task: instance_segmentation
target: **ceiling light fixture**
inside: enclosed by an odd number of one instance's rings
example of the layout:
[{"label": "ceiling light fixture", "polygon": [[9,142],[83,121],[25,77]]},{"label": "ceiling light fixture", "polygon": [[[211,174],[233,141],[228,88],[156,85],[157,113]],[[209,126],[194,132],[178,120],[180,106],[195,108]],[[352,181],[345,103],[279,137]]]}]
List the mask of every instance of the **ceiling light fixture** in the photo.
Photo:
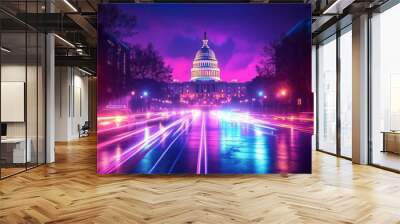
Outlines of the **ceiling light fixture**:
[{"label": "ceiling light fixture", "polygon": [[75,45],[68,41],[62,37],[56,34],[53,35],[58,38],[58,39],[62,41],[66,44],[73,48],[75,48]]},{"label": "ceiling light fixture", "polygon": [[94,75],[93,74],[83,69],[78,67],[78,70],[90,76]]},{"label": "ceiling light fixture", "polygon": [[334,9],[339,4],[340,0],[337,0],[325,10],[324,11],[322,14],[331,14],[332,12],[331,13],[332,9]]},{"label": "ceiling light fixture", "polygon": [[4,47],[1,47],[1,51],[3,51],[7,53],[10,53],[12,51]]},{"label": "ceiling light fixture", "polygon": [[353,3],[356,0],[337,0],[331,4],[327,9],[326,8],[322,14],[325,15],[338,15],[343,13],[343,10]]},{"label": "ceiling light fixture", "polygon": [[65,4],[67,4],[74,12],[78,12],[78,10],[67,0],[63,0]]}]

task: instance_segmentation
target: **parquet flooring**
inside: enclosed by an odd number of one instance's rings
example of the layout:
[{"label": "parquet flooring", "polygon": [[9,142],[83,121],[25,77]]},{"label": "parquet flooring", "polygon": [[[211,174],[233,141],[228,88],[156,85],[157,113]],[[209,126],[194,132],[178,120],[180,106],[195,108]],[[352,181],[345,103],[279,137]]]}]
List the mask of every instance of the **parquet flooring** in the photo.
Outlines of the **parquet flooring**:
[{"label": "parquet flooring", "polygon": [[136,176],[132,175],[122,176],[100,176],[96,174],[96,159],[95,138],[91,137],[67,144],[56,144],[56,163],[40,167],[7,179],[0,181],[0,223],[175,223],[338,223],[400,223],[400,175],[368,166],[352,165],[351,162],[318,152],[313,153],[313,175],[291,175],[284,177],[279,175],[241,176]]}]

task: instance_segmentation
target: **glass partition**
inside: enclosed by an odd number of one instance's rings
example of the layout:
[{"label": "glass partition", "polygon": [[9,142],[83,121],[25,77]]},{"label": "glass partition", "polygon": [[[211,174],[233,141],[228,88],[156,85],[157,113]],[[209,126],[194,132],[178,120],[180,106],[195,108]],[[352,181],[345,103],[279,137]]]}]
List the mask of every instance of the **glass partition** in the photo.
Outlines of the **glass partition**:
[{"label": "glass partition", "polygon": [[340,155],[349,158],[353,157],[352,156],[352,38],[351,25],[342,31],[339,41],[340,41],[340,94]]},{"label": "glass partition", "polygon": [[331,153],[336,153],[336,136],[337,131],[336,126],[336,94],[337,96],[336,85],[337,74],[336,67],[336,36],[333,36],[319,45],[317,55],[318,53],[318,75],[317,88],[318,104],[317,108],[318,112],[317,122],[318,126],[317,128],[318,132],[317,138],[317,149]]},{"label": "glass partition", "polygon": [[[0,11],[0,45],[1,49],[0,66],[1,95],[0,100],[1,141],[0,148],[0,178],[4,178],[36,166],[45,163],[45,57],[46,59],[45,46],[46,42],[45,35],[35,28],[12,16],[15,13],[6,14]],[[44,1],[0,1],[0,7],[8,11],[12,10],[19,16],[26,15],[26,12],[31,13],[43,13]]]},{"label": "glass partition", "polygon": [[2,178],[26,170],[26,162],[30,162],[31,152],[26,150],[30,143],[27,144],[26,105],[26,96],[27,84],[26,80],[27,70],[26,62],[27,58],[26,45],[26,32],[11,32],[7,33],[3,32],[1,35],[1,44],[2,48],[1,65],[1,120],[2,127],[1,148],[1,159],[2,163],[1,170]]},{"label": "glass partition", "polygon": [[38,56],[37,73],[38,71],[37,78],[37,162],[39,165],[45,163],[46,159],[46,154],[45,147],[46,149],[45,140],[45,123],[46,125],[45,116],[45,103],[46,95],[45,97],[46,92],[45,90],[46,86],[45,81],[46,81],[45,74],[46,56],[45,47],[46,43],[45,34],[41,33],[38,33]]},{"label": "glass partition", "polygon": [[27,116],[27,144],[28,142],[27,150],[31,152],[29,153],[30,159],[27,164],[27,168],[33,167],[37,165],[38,150],[38,141],[37,137],[38,127],[38,104],[37,100],[38,96],[38,90],[37,86],[38,82],[38,54],[37,56],[38,50],[37,46],[38,44],[38,37],[37,33],[29,30],[27,33],[27,83],[27,89],[26,100],[27,108],[26,106]]},{"label": "glass partition", "polygon": [[371,66],[371,83],[370,114],[371,128],[370,133],[372,142],[371,155],[371,159],[373,164],[396,170],[400,170],[400,101],[398,97],[400,94],[400,65],[399,61],[400,43],[400,27],[398,23],[400,20],[400,4],[399,4],[379,14],[375,14],[371,19],[371,57],[372,61]]}]

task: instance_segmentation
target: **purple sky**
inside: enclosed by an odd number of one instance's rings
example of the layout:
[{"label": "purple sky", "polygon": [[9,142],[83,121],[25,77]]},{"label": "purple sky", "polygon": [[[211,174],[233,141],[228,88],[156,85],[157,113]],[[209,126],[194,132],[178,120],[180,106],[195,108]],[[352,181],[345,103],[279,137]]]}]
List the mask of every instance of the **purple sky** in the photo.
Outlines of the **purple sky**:
[{"label": "purple sky", "polygon": [[[250,80],[256,76],[255,66],[261,59],[262,51],[265,44],[278,39],[298,23],[311,16],[309,6],[300,4],[170,4],[119,4],[120,12],[137,16],[138,26],[134,29],[138,34],[123,37],[123,41],[144,46],[151,42],[164,59],[166,63],[173,68],[173,79],[180,81],[190,81],[190,71],[195,54],[202,44],[201,40],[204,32],[208,33],[209,45],[214,51],[219,62],[222,80],[227,81],[237,80],[241,82]],[[107,5],[103,5],[101,13],[107,13]],[[133,29],[128,26],[123,29]]]}]

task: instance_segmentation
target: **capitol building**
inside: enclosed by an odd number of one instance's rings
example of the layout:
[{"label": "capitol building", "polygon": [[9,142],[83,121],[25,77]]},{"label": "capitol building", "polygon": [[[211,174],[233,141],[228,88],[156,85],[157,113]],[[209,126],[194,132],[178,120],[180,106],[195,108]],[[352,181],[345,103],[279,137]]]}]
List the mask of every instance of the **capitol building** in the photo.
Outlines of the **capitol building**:
[{"label": "capitol building", "polygon": [[244,102],[247,95],[246,83],[232,82],[228,82],[221,80],[220,70],[216,56],[213,50],[209,47],[206,33],[204,33],[204,37],[202,41],[202,47],[196,52],[191,70],[190,82],[176,82],[168,83],[164,101],[173,102],[174,105],[180,104],[180,106],[187,105],[203,107],[214,107],[226,105],[231,105],[235,102]]},{"label": "capitol building", "polygon": [[203,43],[202,47],[197,52],[193,61],[193,66],[191,70],[191,81],[220,81],[221,79],[220,74],[220,70],[218,66],[218,62],[214,52],[208,45],[208,41],[206,33],[204,33],[204,37],[202,41]]}]

